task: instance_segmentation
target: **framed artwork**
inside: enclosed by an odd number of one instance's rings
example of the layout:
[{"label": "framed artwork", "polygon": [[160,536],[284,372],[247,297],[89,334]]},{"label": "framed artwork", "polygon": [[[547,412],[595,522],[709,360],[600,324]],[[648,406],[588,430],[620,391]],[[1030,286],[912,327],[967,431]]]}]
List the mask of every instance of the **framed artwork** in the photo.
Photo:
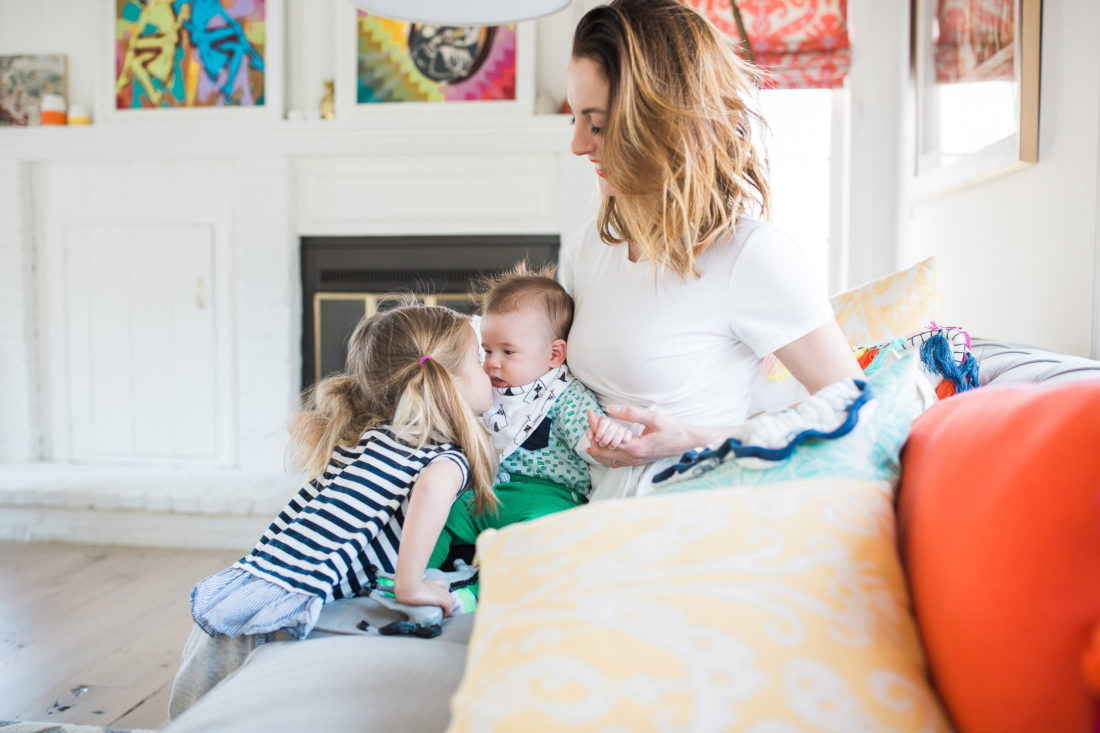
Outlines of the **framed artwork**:
[{"label": "framed artwork", "polygon": [[103,0],[110,4],[111,77],[102,96],[111,100],[106,105],[112,117],[142,117],[158,113],[223,113],[226,108],[234,108],[234,114],[258,114],[280,118],[282,111],[283,0]]},{"label": "framed artwork", "polygon": [[0,126],[38,126],[41,120],[40,109],[42,97],[46,94],[57,94],[65,97],[65,57],[61,55],[0,55]]},{"label": "framed artwork", "polygon": [[1042,0],[912,0],[916,133],[914,195],[921,196],[945,192],[1033,164],[1038,158],[1040,56]]},{"label": "framed artwork", "polygon": [[533,80],[534,44],[533,23],[527,22],[497,26],[451,26],[414,23],[367,14],[344,2],[337,14],[337,69],[335,74],[336,118],[394,114],[432,114],[495,110],[532,112],[534,99]]}]

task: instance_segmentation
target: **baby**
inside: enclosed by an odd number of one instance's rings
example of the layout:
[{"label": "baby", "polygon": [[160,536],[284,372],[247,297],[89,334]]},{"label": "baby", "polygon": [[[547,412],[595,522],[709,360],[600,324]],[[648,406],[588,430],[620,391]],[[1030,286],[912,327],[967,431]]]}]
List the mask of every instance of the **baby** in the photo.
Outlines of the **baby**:
[{"label": "baby", "polygon": [[[591,490],[589,465],[594,462],[587,452],[588,408],[603,416],[594,394],[572,376],[566,365],[567,337],[573,319],[573,301],[553,276],[552,266],[533,273],[523,264],[487,282],[479,301],[482,307],[481,340],[485,355],[483,367],[490,378],[494,394],[494,406],[483,417],[501,457],[500,481],[508,481],[512,475],[548,480],[587,496]],[[614,447],[629,441],[630,432],[617,422],[611,431],[600,436],[603,444]]]},{"label": "baby", "polygon": [[[478,297],[482,312],[480,328],[485,370],[493,387],[493,407],[482,416],[500,457],[500,469],[494,490],[501,504],[497,515],[470,516],[464,500],[456,501],[429,565],[438,568],[452,544],[472,544],[480,531],[532,519],[586,503],[591,489],[590,465],[597,463],[587,452],[588,411],[604,416],[595,395],[571,375],[566,363],[567,337],[573,317],[573,301],[553,277],[553,266],[532,272],[522,263],[510,271],[484,281]],[[600,444],[613,448],[630,441],[631,432],[624,426],[611,420],[601,420]]]}]

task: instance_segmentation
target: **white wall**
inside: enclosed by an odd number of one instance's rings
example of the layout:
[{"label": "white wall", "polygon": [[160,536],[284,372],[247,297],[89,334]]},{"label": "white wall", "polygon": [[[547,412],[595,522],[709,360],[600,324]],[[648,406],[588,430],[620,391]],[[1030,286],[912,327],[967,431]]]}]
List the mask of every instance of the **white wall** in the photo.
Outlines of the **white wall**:
[{"label": "white wall", "polygon": [[852,0],[848,5],[852,61],[847,83],[850,112],[847,226],[849,247],[843,269],[847,286],[853,287],[898,269],[897,244],[904,236],[904,223],[898,218],[904,193],[907,104],[909,0]]},{"label": "white wall", "polygon": [[32,2],[21,0],[0,0],[0,54],[64,54],[66,58],[66,84],[70,101],[91,105],[96,82],[94,61],[102,23],[100,9],[105,5],[97,1],[65,0],[43,0]]},{"label": "white wall", "polygon": [[902,266],[935,254],[944,288],[946,322],[967,328],[972,334],[1029,343],[1086,356],[1099,357],[1097,298],[1100,293],[1097,260],[1100,236],[1100,46],[1094,40],[1100,24],[1100,4],[1094,0],[1046,0],[1043,10],[1039,163],[1033,166],[935,199],[913,203],[901,220],[909,226],[898,260]]},{"label": "white wall", "polygon": [[[0,312],[6,314],[0,321],[0,384],[4,388],[0,400],[0,460],[29,460],[39,455],[41,435],[37,418],[37,344],[34,325],[34,289],[31,284],[34,265],[31,198],[22,194],[31,188],[31,166],[17,159],[0,157],[0,202],[4,215],[0,224]],[[95,24],[95,3],[57,0],[26,2],[19,0],[0,0],[0,54],[67,54],[68,60],[67,73],[70,89],[77,90],[80,101],[91,102],[94,83],[90,61],[95,51],[95,35],[86,31]]]},{"label": "white wall", "polygon": [[36,387],[37,343],[35,338],[32,275],[33,252],[31,231],[33,218],[28,197],[21,196],[21,192],[29,187],[29,165],[16,161],[0,160],[0,202],[8,202],[0,205],[0,285],[0,316],[0,413],[0,460],[28,460],[38,455],[40,448],[40,431],[35,415],[37,410]]}]

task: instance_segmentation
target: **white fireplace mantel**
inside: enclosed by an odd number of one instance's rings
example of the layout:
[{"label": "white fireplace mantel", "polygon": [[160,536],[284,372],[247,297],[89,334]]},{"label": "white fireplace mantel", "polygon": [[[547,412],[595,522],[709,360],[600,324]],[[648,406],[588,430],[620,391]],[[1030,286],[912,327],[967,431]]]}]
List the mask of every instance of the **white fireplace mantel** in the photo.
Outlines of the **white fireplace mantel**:
[{"label": "white fireplace mantel", "polygon": [[356,156],[405,154],[416,155],[502,153],[567,153],[571,131],[568,115],[481,114],[451,112],[434,116],[421,114],[405,117],[388,115],[373,119],[299,121],[253,119],[243,120],[201,118],[182,122],[158,119],[156,124],[129,122],[100,125],[0,129],[0,159],[30,161],[163,160],[265,156]]},{"label": "white fireplace mantel", "polygon": [[[571,130],[565,115],[441,114],[326,121],[159,119],[153,123],[0,130],[0,378],[0,462],[8,462],[0,489],[0,507],[13,523],[0,522],[0,536],[178,545],[197,527],[218,520],[237,528],[220,502],[232,493],[249,516],[241,533],[202,540],[205,544],[238,543],[260,523],[290,477],[285,473],[286,423],[298,400],[301,332],[300,238],[307,235],[569,234],[593,216],[598,199],[590,163],[569,153]],[[159,513],[160,538],[135,511]],[[196,489],[206,497],[195,506]]]}]

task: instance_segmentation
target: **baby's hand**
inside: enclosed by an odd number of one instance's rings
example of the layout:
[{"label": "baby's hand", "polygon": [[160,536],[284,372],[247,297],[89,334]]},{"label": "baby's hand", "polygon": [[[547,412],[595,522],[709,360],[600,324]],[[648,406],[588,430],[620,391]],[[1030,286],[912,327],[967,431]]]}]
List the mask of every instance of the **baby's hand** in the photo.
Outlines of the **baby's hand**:
[{"label": "baby's hand", "polygon": [[587,436],[590,443],[606,449],[613,450],[630,442],[632,435],[630,429],[614,419],[605,415],[599,415],[589,408],[588,412],[589,428]]}]

